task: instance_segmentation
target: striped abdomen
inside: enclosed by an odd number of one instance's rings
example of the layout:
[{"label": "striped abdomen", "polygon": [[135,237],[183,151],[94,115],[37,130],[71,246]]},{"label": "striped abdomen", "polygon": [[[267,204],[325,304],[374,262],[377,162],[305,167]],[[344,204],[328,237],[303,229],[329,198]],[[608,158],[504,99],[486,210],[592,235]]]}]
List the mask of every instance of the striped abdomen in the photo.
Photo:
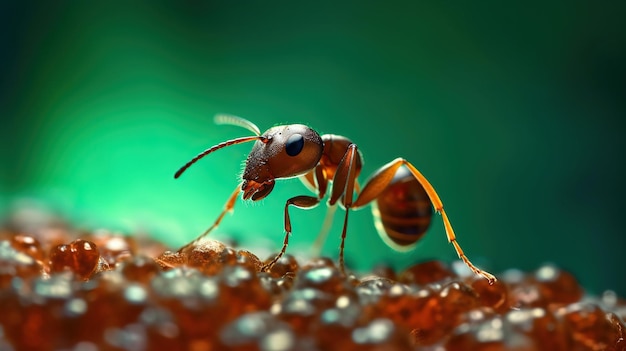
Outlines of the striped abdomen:
[{"label": "striped abdomen", "polygon": [[391,182],[372,205],[372,209],[376,227],[380,236],[388,245],[397,250],[410,250],[426,232],[430,224],[433,212],[431,203],[424,189],[410,172],[404,167],[400,167]]}]

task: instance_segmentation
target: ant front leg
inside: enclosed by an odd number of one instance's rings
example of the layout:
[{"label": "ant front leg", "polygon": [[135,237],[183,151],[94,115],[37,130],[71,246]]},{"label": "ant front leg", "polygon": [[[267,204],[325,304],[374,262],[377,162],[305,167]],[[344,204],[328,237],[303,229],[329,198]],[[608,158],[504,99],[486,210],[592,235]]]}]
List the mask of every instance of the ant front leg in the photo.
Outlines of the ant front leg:
[{"label": "ant front leg", "polygon": [[320,201],[319,197],[308,196],[302,195],[300,196],[296,196],[286,201],[284,212],[284,219],[285,235],[283,245],[281,250],[277,256],[271,261],[267,264],[262,267],[261,271],[269,271],[273,266],[284,254],[288,245],[289,237],[292,231],[291,221],[288,210],[289,206],[292,205],[301,208],[308,209],[316,206]]},{"label": "ant front leg", "polygon": [[401,166],[405,166],[417,180],[426,192],[435,210],[441,214],[448,241],[452,244],[459,258],[475,273],[484,277],[492,284],[497,278],[489,273],[474,266],[467,257],[457,241],[456,237],[442,203],[436,191],[426,178],[410,163],[402,158],[398,158],[385,165],[372,175],[363,188],[353,205],[355,208],[363,206],[376,199],[389,184],[395,176],[396,172]]},{"label": "ant front leg", "polygon": [[241,191],[241,185],[238,185],[234,192],[231,195],[225,204],[223,210],[215,221],[211,226],[195,239],[179,249],[178,252],[182,252],[191,246],[195,244],[200,240],[206,236],[213,230],[218,227],[225,215],[227,213],[233,210],[238,196]]}]

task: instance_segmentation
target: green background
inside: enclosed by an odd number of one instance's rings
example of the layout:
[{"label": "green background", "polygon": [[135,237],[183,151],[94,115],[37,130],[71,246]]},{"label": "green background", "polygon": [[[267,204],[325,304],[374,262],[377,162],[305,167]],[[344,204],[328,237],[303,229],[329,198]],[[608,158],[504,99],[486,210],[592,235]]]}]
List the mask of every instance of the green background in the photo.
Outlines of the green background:
[{"label": "green background", "polygon": [[[196,153],[219,142],[250,133],[240,128],[212,124],[212,115],[223,111],[253,120],[263,130],[280,123],[306,123],[320,132],[346,135],[359,145],[365,159],[362,182],[374,169],[402,155],[424,173],[439,192],[461,243],[471,259],[497,273],[512,267],[530,271],[548,260],[574,273],[591,293],[611,288],[626,297],[624,214],[624,123],[626,99],[626,40],[624,3],[547,2],[508,4],[497,2],[462,3],[376,2],[109,2],[2,3],[1,179],[0,206],[6,215],[18,199],[35,198],[84,228],[105,227],[130,233],[148,231],[174,246],[183,244],[208,227],[237,183],[250,144],[233,146],[205,158],[176,181],[172,174]],[[369,208],[352,213],[347,241],[347,260],[363,269],[384,261],[400,268],[428,258],[451,260],[456,256],[445,238],[439,217],[416,251],[399,254],[385,247],[373,228]],[[233,236],[243,246],[278,250],[283,236],[282,213],[286,198],[309,192],[298,180],[281,181],[271,195],[259,203],[237,203],[234,216],[227,216],[216,237]],[[294,230],[290,252],[307,251],[321,224],[326,206],[309,211],[291,210]],[[341,217],[339,213],[323,252],[333,257],[337,256]]]}]

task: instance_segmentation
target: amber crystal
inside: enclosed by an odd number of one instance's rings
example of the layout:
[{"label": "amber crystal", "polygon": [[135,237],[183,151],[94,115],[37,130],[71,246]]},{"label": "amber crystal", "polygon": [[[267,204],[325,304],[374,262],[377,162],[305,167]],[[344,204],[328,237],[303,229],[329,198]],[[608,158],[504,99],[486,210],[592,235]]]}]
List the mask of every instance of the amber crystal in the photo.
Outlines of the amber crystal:
[{"label": "amber crystal", "polygon": [[219,341],[223,344],[222,349],[234,351],[261,350],[267,350],[284,351],[295,350],[296,341],[296,337],[288,324],[276,318],[271,314],[267,312],[252,312],[241,316],[224,326],[219,335]]},{"label": "amber crystal", "polygon": [[601,306],[606,310],[616,314],[616,316],[622,320],[622,321],[626,321],[626,299],[619,297],[615,291],[611,290],[605,290],[600,296],[593,299]]},{"label": "amber crystal", "polygon": [[181,253],[186,254],[186,256],[188,265],[205,271],[206,272],[216,273],[221,266],[221,261],[227,261],[229,255],[233,257],[233,260],[236,253],[232,248],[228,248],[221,242],[213,240],[202,240]]},{"label": "amber crystal", "polygon": [[185,265],[187,261],[187,259],[185,255],[179,252],[175,252],[167,250],[160,254],[159,256],[155,257],[155,261],[161,268],[165,270]]},{"label": "amber crystal", "polygon": [[[373,276],[368,276],[361,281],[356,287],[355,289],[363,305],[373,304],[379,301],[382,296],[388,295],[393,287],[398,286],[401,291],[403,287],[397,282],[391,279]],[[410,289],[407,286],[406,289]]]},{"label": "amber crystal", "polygon": [[404,270],[399,277],[399,281],[408,284],[412,284],[423,285],[431,283],[440,282],[447,279],[451,279],[456,277],[456,275],[449,266],[440,261],[428,261],[414,265]]},{"label": "amber crystal", "polygon": [[511,269],[500,275],[501,279],[508,287],[508,300],[511,307],[517,308],[540,307],[545,307],[547,303],[545,296],[542,295],[542,291],[537,281],[529,274],[516,269]]},{"label": "amber crystal", "polygon": [[126,259],[124,261],[120,262],[119,269],[127,280],[141,282],[145,284],[149,283],[151,280],[160,270],[158,265],[154,259],[141,255],[137,255]]},{"label": "amber crystal", "polygon": [[330,293],[311,288],[304,288],[296,289],[294,288],[281,300],[277,306],[278,317],[289,324],[298,335],[307,335],[313,331],[321,314],[325,311],[335,306],[337,298]]},{"label": "amber crystal", "polygon": [[172,311],[160,306],[149,306],[140,314],[138,322],[145,326],[146,350],[185,350],[185,343],[181,337],[180,325],[176,320]]},{"label": "amber crystal", "polygon": [[335,295],[342,293],[350,289],[350,284],[335,266],[324,263],[319,265],[309,265],[301,268],[296,276],[294,284],[294,289],[308,288],[312,288]]},{"label": "amber crystal", "polygon": [[111,266],[113,266],[125,259],[133,256],[136,252],[137,245],[132,237],[119,234],[115,234],[104,230],[100,230],[91,235],[87,236],[86,238],[94,243],[98,247],[101,257]]},{"label": "amber crystal", "polygon": [[471,276],[469,284],[476,293],[478,297],[480,305],[483,306],[492,308],[496,311],[502,313],[506,312],[510,308],[509,303],[509,293],[507,285],[502,280],[498,280],[493,283],[491,283],[487,280],[477,276]]},{"label": "amber crystal", "polygon": [[229,321],[226,317],[232,318],[227,312],[232,307],[224,302],[225,298],[220,288],[218,277],[208,277],[203,275],[198,271],[191,268],[177,267],[157,275],[150,283],[150,289],[153,293],[156,304],[162,308],[163,314],[171,314],[171,321],[176,327],[177,331],[176,336],[182,343],[187,345],[207,340],[215,339],[221,326]]},{"label": "amber crystal", "polygon": [[506,313],[504,322],[511,326],[515,331],[523,334],[527,337],[533,340],[544,350],[568,350],[567,332],[562,324],[552,312],[546,309],[538,307],[532,308],[524,308],[511,310]]},{"label": "amber crystal", "polygon": [[32,257],[25,253],[17,250],[8,240],[0,240],[0,289],[5,288],[10,286],[13,278],[28,279],[39,276],[42,272],[43,268],[41,264]]},{"label": "amber crystal", "polygon": [[509,327],[500,315],[471,324],[464,324],[455,329],[444,345],[446,351],[465,351],[469,350],[484,351],[519,351],[552,350],[542,348],[541,344],[520,332]]},{"label": "amber crystal", "polygon": [[384,265],[358,274],[342,272],[331,258],[323,257],[309,260],[287,253],[268,271],[262,271],[264,263],[255,253],[210,239],[204,239],[177,250],[166,250],[163,244],[145,238],[137,239],[104,231],[89,233],[54,227],[40,229],[37,234],[2,230],[0,245],[0,350],[112,350],[189,350],[210,351],[225,350],[346,351],[533,350],[599,350],[626,351],[624,318],[626,306],[623,298],[609,290],[598,296],[584,295],[584,290],[572,274],[554,265],[543,265],[533,272],[511,269],[500,274],[493,285],[481,277],[450,269],[455,265],[436,261],[418,263],[398,273]]},{"label": "amber crystal", "polygon": [[351,334],[351,341],[355,347],[349,348],[355,350],[366,350],[370,351],[381,350],[400,351],[412,349],[410,339],[403,330],[399,329],[391,320],[385,319],[373,319],[364,326],[354,329]]},{"label": "amber crystal", "polygon": [[269,308],[271,299],[268,293],[263,287],[255,269],[245,265],[235,264],[226,266],[220,275],[220,287],[233,309],[241,313]]},{"label": "amber crystal", "polygon": [[237,250],[236,257],[236,264],[242,265],[247,267],[247,268],[256,272],[260,271],[263,266],[262,261],[253,253],[249,251],[245,250]]},{"label": "amber crystal", "polygon": [[98,249],[94,243],[81,239],[77,239],[71,243],[59,245],[52,249],[50,256],[50,272],[60,272],[66,269],[70,270],[77,274],[80,277],[84,279],[88,278],[98,267],[100,257]]},{"label": "amber crystal", "polygon": [[385,265],[378,265],[374,267],[373,266],[372,272],[371,272],[373,276],[390,279],[391,280],[398,280],[397,274],[396,273],[394,269],[389,266]]},{"label": "amber crystal", "polygon": [[597,305],[590,303],[578,302],[559,309],[556,313],[562,319],[570,340],[571,350],[626,350],[626,344],[624,341],[626,335],[623,321],[613,314],[605,312]]},{"label": "amber crystal", "polygon": [[17,234],[11,237],[11,243],[14,248],[19,251],[31,257],[36,261],[43,262],[45,254],[41,245],[39,241],[35,237],[27,235],[21,234]]},{"label": "amber crystal", "polygon": [[376,305],[379,311],[379,316],[389,319],[407,332],[411,332],[416,344],[421,345],[428,345],[432,344],[444,333],[441,327],[441,314],[443,306],[441,306],[439,293],[427,287],[408,293],[399,286],[391,289],[389,294],[383,296]]},{"label": "amber crystal", "polygon": [[352,332],[361,325],[362,315],[360,305],[349,303],[340,307],[329,307],[323,311],[315,322],[315,326],[312,331],[318,348],[322,350],[334,350],[357,349],[352,339]]},{"label": "amber crystal", "polygon": [[[282,277],[287,274],[294,276],[298,272],[299,265],[295,257],[289,254],[285,254],[272,266],[269,272],[272,276],[278,278]],[[273,257],[265,261],[266,264],[270,262]]]},{"label": "amber crystal", "polygon": [[462,282],[451,282],[443,287],[439,293],[439,303],[442,307],[441,317],[442,325],[454,326],[458,324],[460,316],[465,313],[477,308],[481,306],[479,295],[472,287]]},{"label": "amber crystal", "polygon": [[558,305],[570,304],[580,300],[583,295],[583,290],[578,283],[572,274],[561,269],[552,264],[547,264],[540,267],[535,273],[533,277],[538,284],[541,296],[543,296],[546,302],[550,304],[560,304]]}]

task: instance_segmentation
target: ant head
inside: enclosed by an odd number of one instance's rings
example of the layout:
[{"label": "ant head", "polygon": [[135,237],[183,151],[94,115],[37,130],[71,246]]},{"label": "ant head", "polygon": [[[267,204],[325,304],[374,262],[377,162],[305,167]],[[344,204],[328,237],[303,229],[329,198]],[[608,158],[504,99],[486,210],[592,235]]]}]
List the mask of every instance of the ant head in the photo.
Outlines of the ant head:
[{"label": "ant head", "polygon": [[295,177],[311,171],[318,163],[323,153],[323,143],[319,134],[307,126],[298,124],[273,127],[264,133],[255,143],[246,161],[246,165],[243,175],[243,182],[242,187],[244,199],[260,200],[269,194],[273,188],[275,179]]},{"label": "ant head", "polygon": [[220,124],[228,124],[242,127],[254,133],[254,136],[242,137],[226,141],[213,146],[200,153],[189,161],[176,172],[174,177],[179,178],[183,172],[199,160],[215,151],[229,146],[247,142],[256,141],[246,161],[246,166],[243,174],[241,187],[244,199],[260,200],[268,195],[272,190],[276,179],[287,178],[302,175],[315,167],[319,162],[323,152],[323,141],[319,134],[309,127],[299,124],[278,126],[271,128],[262,135],[256,125],[243,118],[231,115],[220,114],[215,116],[215,123]]}]

